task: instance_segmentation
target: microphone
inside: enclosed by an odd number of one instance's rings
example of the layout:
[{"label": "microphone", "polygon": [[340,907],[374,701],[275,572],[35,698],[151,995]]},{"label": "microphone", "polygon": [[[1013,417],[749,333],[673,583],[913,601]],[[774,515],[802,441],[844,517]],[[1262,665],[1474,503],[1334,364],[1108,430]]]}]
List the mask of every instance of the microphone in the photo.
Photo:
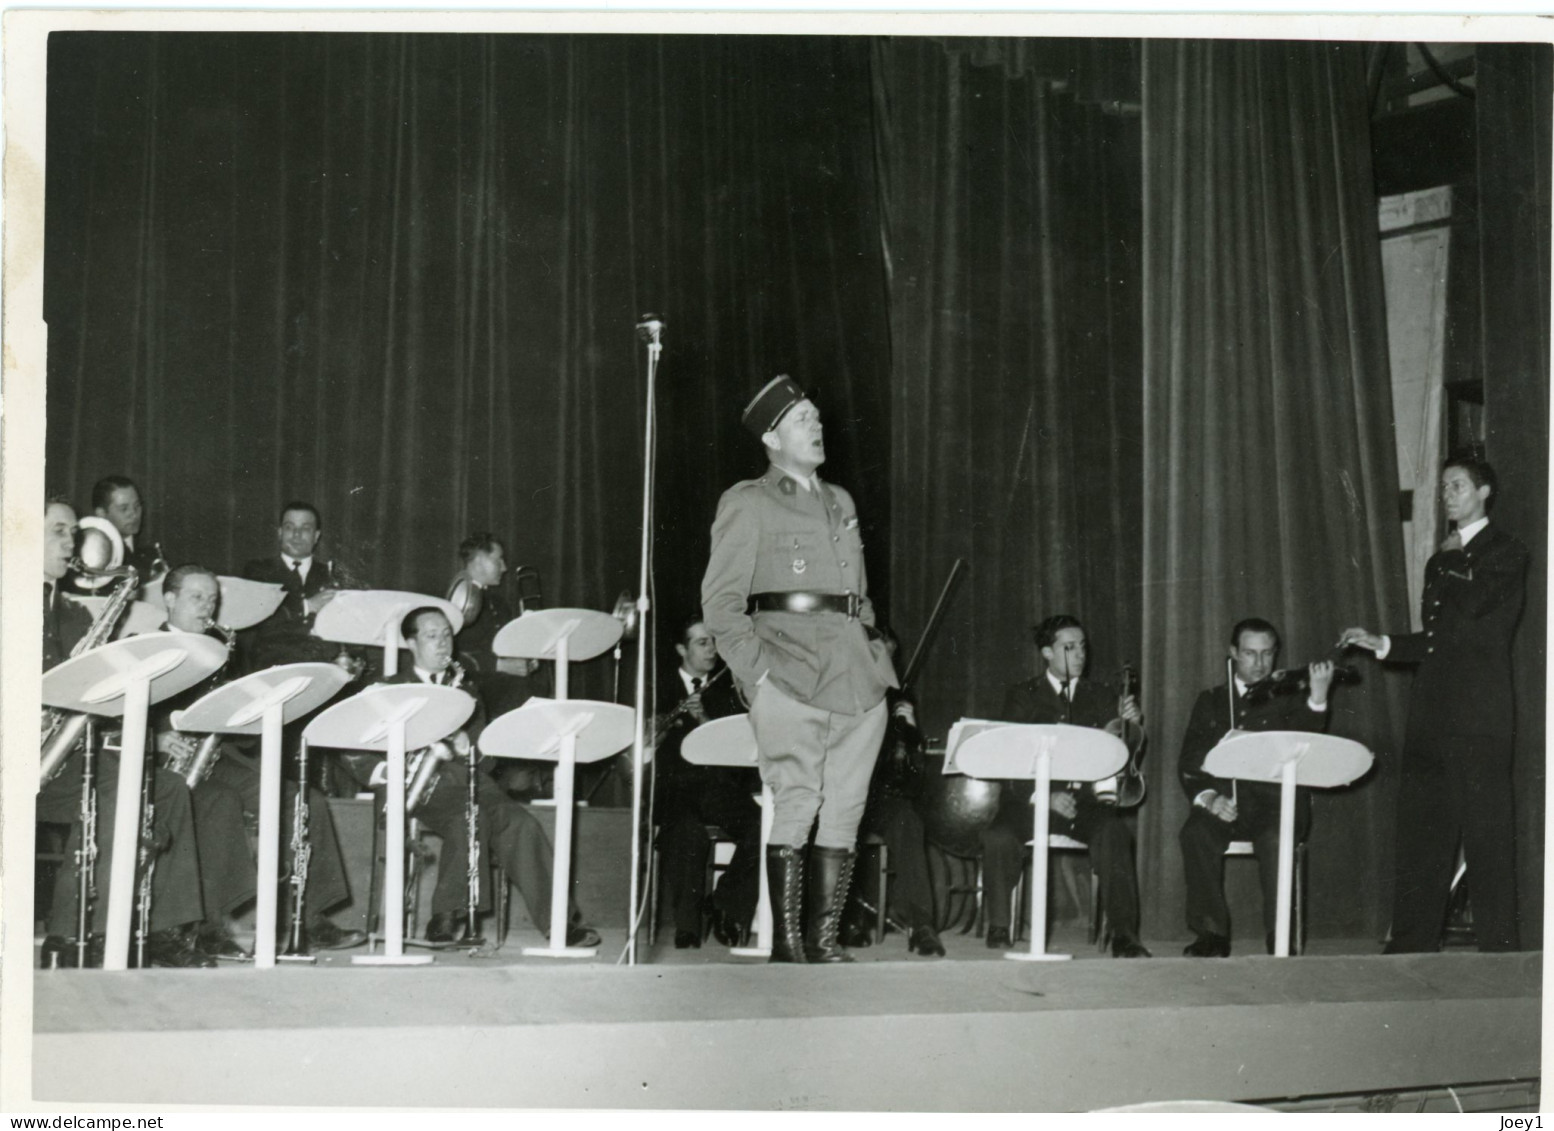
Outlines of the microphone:
[{"label": "microphone", "polygon": [[644,313],[635,327],[639,339],[656,344],[659,343],[665,324],[655,313]]}]

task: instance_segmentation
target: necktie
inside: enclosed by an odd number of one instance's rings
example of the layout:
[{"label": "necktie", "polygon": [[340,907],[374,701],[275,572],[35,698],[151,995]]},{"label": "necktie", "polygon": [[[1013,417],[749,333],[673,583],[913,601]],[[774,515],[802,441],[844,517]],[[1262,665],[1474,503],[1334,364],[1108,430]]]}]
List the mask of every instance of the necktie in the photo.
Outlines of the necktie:
[{"label": "necktie", "polygon": [[692,693],[695,694],[699,693],[703,686],[704,682],[701,677],[693,677],[691,682],[692,686]]}]

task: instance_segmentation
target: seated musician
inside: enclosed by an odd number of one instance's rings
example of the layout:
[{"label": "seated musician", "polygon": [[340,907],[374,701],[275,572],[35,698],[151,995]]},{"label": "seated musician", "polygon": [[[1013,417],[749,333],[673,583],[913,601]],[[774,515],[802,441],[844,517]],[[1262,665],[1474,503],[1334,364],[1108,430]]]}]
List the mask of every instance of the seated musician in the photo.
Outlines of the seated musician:
[{"label": "seated musician", "polygon": [[[442,763],[412,815],[443,840],[426,938],[434,942],[452,942],[475,933],[475,925],[467,923],[468,871],[468,772],[466,758],[486,722],[477,689],[465,682],[464,668],[454,660],[454,635],[447,617],[436,607],[424,607],[407,613],[400,628],[411,662],[402,657],[398,674],[383,681],[388,684],[429,683],[458,687],[476,698],[476,711],[464,728],[446,740],[452,756]],[[490,909],[488,858],[494,858],[521,893],[533,924],[544,934],[549,934],[553,868],[551,840],[535,817],[499,789],[484,763],[476,771],[481,879],[477,910]],[[344,760],[361,783],[374,787],[387,781],[384,757],[370,753],[344,756]],[[565,941],[568,946],[586,947],[599,945],[599,934],[583,922],[576,906],[572,906]]]},{"label": "seated musician", "polygon": [[[1100,898],[1110,926],[1112,955],[1119,958],[1151,957],[1139,939],[1139,896],[1134,864],[1134,837],[1115,804],[1115,795],[1102,795],[1094,783],[1069,783],[1061,789],[1055,785],[1050,795],[1051,832],[1080,840],[1088,845],[1093,870],[1098,874]],[[1077,618],[1062,614],[1049,617],[1035,627],[1035,641],[1046,666],[1042,674],[1008,688],[1003,718],[1015,723],[1066,724],[1102,728],[1119,716],[1139,724],[1139,707],[1131,695],[1120,701],[1114,693],[1083,678],[1086,661],[1086,634]],[[985,898],[988,920],[987,946],[1008,948],[1011,944],[1009,922],[1011,893],[1021,874],[1024,850],[1033,833],[1032,801],[1033,781],[1005,781],[994,823],[983,833]]]},{"label": "seated musician", "polygon": [[[925,829],[917,804],[926,771],[922,738],[916,721],[915,706],[909,692],[894,688],[886,692],[891,714],[882,749],[875,765],[860,831],[882,838],[887,849],[891,875],[888,890],[888,919],[907,928],[909,952],[929,956],[944,956],[945,949],[934,925],[934,899],[927,858]],[[873,918],[856,887],[850,897],[842,928],[842,945],[849,947],[867,947],[873,942],[869,923]],[[898,646],[896,638],[889,629],[881,630],[894,663]]]},{"label": "seated musician", "polygon": [[[1188,957],[1224,957],[1230,955],[1230,916],[1223,889],[1223,854],[1232,840],[1250,840],[1254,845],[1259,867],[1268,953],[1273,953],[1277,906],[1277,868],[1281,788],[1273,783],[1216,779],[1203,769],[1207,753],[1233,728],[1244,731],[1324,731],[1328,724],[1328,692],[1334,675],[1332,662],[1313,663],[1309,670],[1310,695],[1269,695],[1259,685],[1273,674],[1279,646],[1278,630],[1266,620],[1250,617],[1234,625],[1227,650],[1234,667],[1235,706],[1233,719],[1226,685],[1203,691],[1196,701],[1183,740],[1177,772],[1192,809],[1179,835],[1185,869],[1187,923],[1197,938],[1183,950]],[[1309,792],[1303,789],[1297,793],[1297,842],[1303,839],[1310,817]]]},{"label": "seated musician", "polygon": [[[224,918],[254,899],[256,867],[243,830],[242,815],[258,818],[261,782],[256,750],[246,753],[243,739],[229,735],[220,740],[207,772],[192,788],[207,920],[199,930],[203,948],[219,957],[247,957],[228,931]],[[331,814],[324,793],[310,786],[307,829],[310,851],[304,899],[307,939],[315,948],[338,949],[357,946],[366,941],[365,931],[340,929],[323,914],[351,896]],[[216,635],[215,622],[221,592],[216,574],[198,565],[185,565],[168,572],[162,584],[167,617],[163,630]],[[233,677],[230,663],[204,682],[152,708],[156,748],[187,781],[191,763],[205,736],[181,733],[172,727],[172,712],[189,706]],[[280,843],[291,844],[296,813],[297,784],[282,780]],[[235,828],[228,814],[235,806],[238,816]]]},{"label": "seated musician", "polygon": [[504,596],[500,583],[507,571],[504,544],[489,532],[474,532],[458,546],[462,567],[449,598],[464,615],[464,622],[456,638],[457,653],[467,661],[469,677],[479,686],[483,703],[494,717],[520,706],[532,695],[548,696],[551,692],[547,672],[538,661],[497,657],[491,647],[499,630],[518,616]]},{"label": "seated musician", "polygon": [[[204,919],[200,887],[200,872],[189,793],[183,781],[172,773],[155,771],[151,787],[156,865],[151,883],[152,907],[146,949],[148,965],[180,967],[210,967],[216,960],[196,948],[194,926]],[[58,589],[68,573],[76,527],[75,511],[67,503],[51,500],[45,510],[44,565],[43,667],[45,671],[67,660],[75,646],[92,628],[92,616],[84,607],[63,597]],[[87,845],[96,844],[95,890],[89,925],[87,965],[101,966],[107,922],[108,884],[111,875],[119,766],[117,753],[100,751],[95,760],[97,826]],[[72,824],[66,859],[73,859],[82,845],[81,802],[84,755],[79,742],[57,775],[41,785],[36,804],[38,821]],[[77,874],[63,867],[56,877],[42,952],[42,965],[76,966]]]},{"label": "seated musician", "polygon": [[[108,475],[97,481],[92,488],[91,499],[94,514],[112,524],[122,538],[124,546],[123,566],[133,566],[138,572],[139,583],[143,585],[154,580],[160,570],[165,569],[159,545],[141,536],[144,514],[142,495],[134,481],[124,475]],[[92,593],[96,591],[76,587],[73,579],[67,579],[65,592],[77,591]]]},{"label": "seated musician", "polygon": [[[681,660],[675,678],[660,687],[656,753],[658,837],[665,902],[672,908],[677,949],[700,947],[705,916],[719,942],[731,946],[743,944],[757,903],[760,860],[760,809],[753,796],[762,788],[756,769],[691,765],[680,756],[683,739],[696,727],[712,719],[741,713],[746,709],[726,670],[719,664],[714,641],[698,614],[682,624],[675,648]],[[710,844],[708,826],[718,827],[735,840],[735,853],[714,892],[704,892]]]},{"label": "seated musician", "polygon": [[273,556],[248,561],[242,575],[251,580],[284,585],[286,593],[280,606],[273,614],[247,633],[250,638],[246,643],[250,672],[295,662],[342,662],[342,646],[311,635],[315,617],[341,585],[332,562],[314,555],[323,534],[318,510],[309,502],[295,501],[284,504],[276,532],[278,551]]}]

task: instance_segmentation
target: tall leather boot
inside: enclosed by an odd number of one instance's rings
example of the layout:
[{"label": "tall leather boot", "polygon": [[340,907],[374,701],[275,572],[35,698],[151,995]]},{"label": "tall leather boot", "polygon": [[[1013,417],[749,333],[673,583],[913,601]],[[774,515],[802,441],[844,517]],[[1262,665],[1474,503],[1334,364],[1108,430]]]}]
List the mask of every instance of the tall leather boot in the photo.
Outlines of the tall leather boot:
[{"label": "tall leather boot", "polygon": [[802,928],[805,862],[804,848],[800,846],[767,845],[766,862],[773,923],[773,937],[769,963],[807,963]]},{"label": "tall leather boot", "polygon": [[806,948],[808,961],[812,963],[830,963],[853,962],[854,958],[839,942],[838,936],[856,859],[856,851],[816,845],[811,858],[814,872],[810,924]]}]

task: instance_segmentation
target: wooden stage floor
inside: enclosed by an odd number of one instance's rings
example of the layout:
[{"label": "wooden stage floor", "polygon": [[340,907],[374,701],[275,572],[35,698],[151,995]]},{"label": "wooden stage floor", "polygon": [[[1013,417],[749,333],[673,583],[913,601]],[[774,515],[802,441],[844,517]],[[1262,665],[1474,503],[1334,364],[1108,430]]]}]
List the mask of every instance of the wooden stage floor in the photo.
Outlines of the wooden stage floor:
[{"label": "wooden stage floor", "polygon": [[1021,1111],[1066,1111],[1187,1098],[1271,1103],[1313,1097],[1523,1081],[1536,1091],[1540,1060],[1541,954],[1379,957],[1372,942],[1323,943],[1302,959],[1183,960],[1180,942],[1152,944],[1154,960],[1101,959],[1077,931],[1057,932],[1052,949],[1071,949],[1078,960],[1052,963],[1005,962],[975,938],[948,936],[948,959],[909,957],[900,935],[862,951],[853,967],[773,966],[731,958],[716,944],[676,952],[664,937],[636,968],[614,964],[625,934],[607,931],[599,959],[580,963],[521,957],[518,950],[538,937],[515,931],[495,960],[441,952],[429,968],[355,967],[340,953],[311,968],[37,972],[34,981],[34,1098],[40,1101],[215,1105]]}]

